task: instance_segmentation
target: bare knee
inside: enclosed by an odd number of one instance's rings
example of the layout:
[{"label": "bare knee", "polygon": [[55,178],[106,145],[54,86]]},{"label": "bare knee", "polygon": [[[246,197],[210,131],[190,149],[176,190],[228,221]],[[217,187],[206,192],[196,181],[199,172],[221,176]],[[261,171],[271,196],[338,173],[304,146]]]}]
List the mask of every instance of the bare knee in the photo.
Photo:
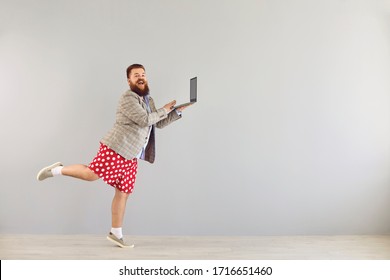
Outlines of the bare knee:
[{"label": "bare knee", "polygon": [[126,200],[128,199],[129,195],[130,194],[122,192],[117,189],[115,189],[115,196],[117,199]]},{"label": "bare knee", "polygon": [[90,169],[87,167],[85,168],[88,170],[86,170],[84,179],[88,181],[94,181],[100,178],[99,177],[99,176]]},{"label": "bare knee", "polygon": [[80,175],[81,179],[88,181],[95,181],[95,180],[99,179],[99,177],[95,172],[91,170],[88,166],[84,165],[82,171]]}]

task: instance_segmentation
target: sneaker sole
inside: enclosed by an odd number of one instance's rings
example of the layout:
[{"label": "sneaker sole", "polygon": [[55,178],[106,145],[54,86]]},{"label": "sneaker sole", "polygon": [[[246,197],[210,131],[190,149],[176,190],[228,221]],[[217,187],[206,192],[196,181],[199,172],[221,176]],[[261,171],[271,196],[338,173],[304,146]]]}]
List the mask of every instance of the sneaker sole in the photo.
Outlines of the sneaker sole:
[{"label": "sneaker sole", "polygon": [[37,176],[37,180],[40,181],[42,180],[39,180],[40,175],[48,169],[50,170],[51,169],[57,166],[61,166],[62,164],[61,162],[57,162],[49,166],[43,168],[38,172]]},{"label": "sneaker sole", "polygon": [[118,246],[122,248],[134,248],[135,246],[134,244],[130,245],[128,245],[126,246],[115,240],[110,238],[109,236],[105,237],[108,238],[106,239],[112,242]]}]

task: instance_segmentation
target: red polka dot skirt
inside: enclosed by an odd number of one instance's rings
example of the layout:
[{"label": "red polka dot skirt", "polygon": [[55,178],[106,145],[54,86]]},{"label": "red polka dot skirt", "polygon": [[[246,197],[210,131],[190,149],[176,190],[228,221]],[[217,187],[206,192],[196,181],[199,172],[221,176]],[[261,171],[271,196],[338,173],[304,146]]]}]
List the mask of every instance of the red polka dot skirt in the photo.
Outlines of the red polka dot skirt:
[{"label": "red polka dot skirt", "polygon": [[100,148],[96,156],[93,160],[88,167],[102,179],[106,183],[116,188],[122,192],[130,194],[133,190],[135,182],[138,164],[137,159],[128,160],[118,154],[107,146],[101,143]]}]

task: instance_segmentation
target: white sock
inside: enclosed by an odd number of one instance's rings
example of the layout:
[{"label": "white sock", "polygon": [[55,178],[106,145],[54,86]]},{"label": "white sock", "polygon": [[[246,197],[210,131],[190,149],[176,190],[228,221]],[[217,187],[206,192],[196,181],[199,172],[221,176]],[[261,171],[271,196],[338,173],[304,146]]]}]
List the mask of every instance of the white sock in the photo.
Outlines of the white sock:
[{"label": "white sock", "polygon": [[51,171],[53,175],[54,176],[58,175],[62,175],[61,171],[63,167],[64,166],[58,166],[52,169],[51,170]]},{"label": "white sock", "polygon": [[111,228],[111,233],[113,233],[116,237],[120,239],[123,238],[122,230],[121,226],[120,228]]}]

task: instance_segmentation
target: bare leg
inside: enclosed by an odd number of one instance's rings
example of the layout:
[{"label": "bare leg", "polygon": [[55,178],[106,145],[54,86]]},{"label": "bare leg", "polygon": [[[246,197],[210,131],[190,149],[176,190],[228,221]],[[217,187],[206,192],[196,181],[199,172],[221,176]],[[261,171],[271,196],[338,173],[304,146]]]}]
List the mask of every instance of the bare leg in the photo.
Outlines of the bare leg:
[{"label": "bare leg", "polygon": [[100,178],[97,174],[96,174],[85,165],[79,164],[75,165],[64,166],[61,172],[63,176],[64,175],[69,176],[80,179],[88,181],[94,181]]},{"label": "bare leg", "polygon": [[129,196],[129,194],[124,193],[115,188],[115,194],[112,203],[112,227],[114,228],[118,228],[122,227],[124,215],[125,213],[126,204]]}]

